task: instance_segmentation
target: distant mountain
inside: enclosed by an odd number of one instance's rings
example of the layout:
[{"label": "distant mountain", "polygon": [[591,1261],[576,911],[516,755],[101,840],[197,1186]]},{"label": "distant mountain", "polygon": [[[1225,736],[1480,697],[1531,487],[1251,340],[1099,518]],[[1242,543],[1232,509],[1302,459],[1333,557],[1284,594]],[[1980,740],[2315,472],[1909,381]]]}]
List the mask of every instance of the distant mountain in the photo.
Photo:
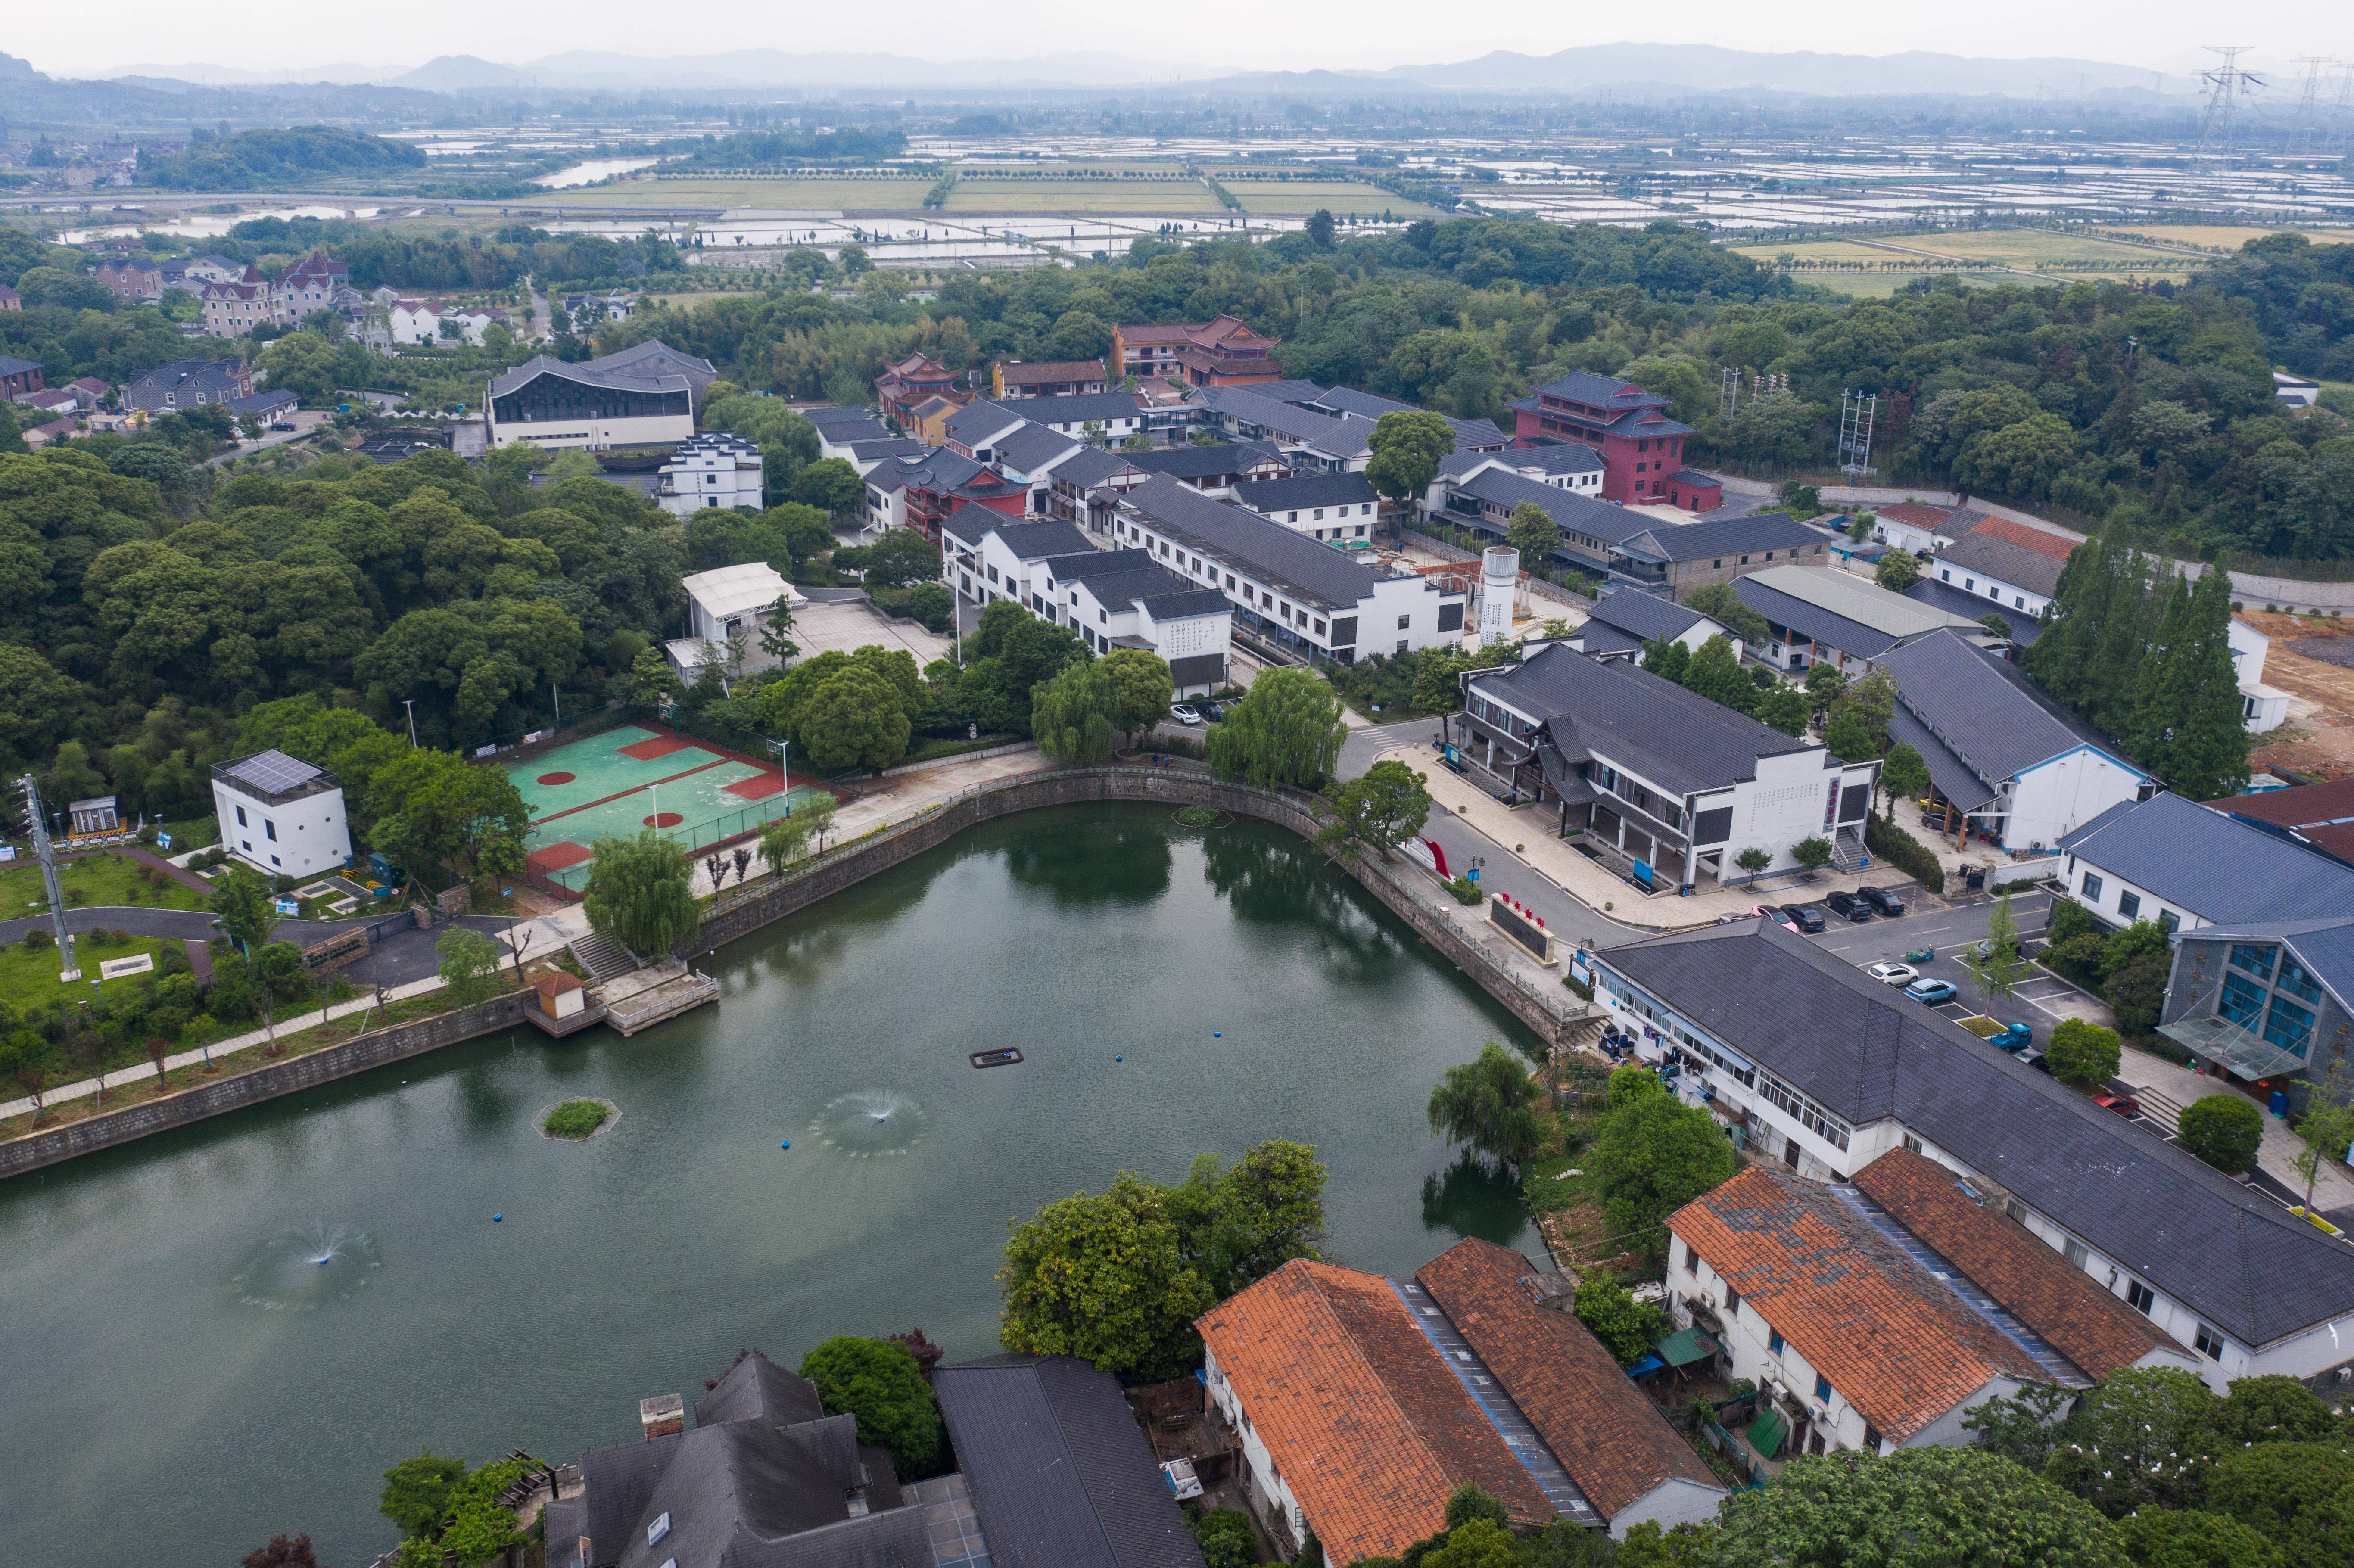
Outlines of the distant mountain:
[{"label": "distant mountain", "polygon": [[524,73],[514,67],[493,64],[474,56],[440,56],[411,71],[385,79],[388,85],[429,91],[456,92],[520,89],[532,85]]},{"label": "distant mountain", "polygon": [[2068,95],[2127,89],[2152,90],[2159,78],[2156,71],[2105,62],[2062,58],[2000,59],[1914,51],[1882,57],[1797,51],[1766,53],[1699,45],[1617,43],[1573,48],[1543,57],[1501,50],[1455,65],[1400,67],[1381,74],[1386,79],[1458,90],[1549,90],[1574,95],[1620,86],[1658,85],[1704,92],[1748,90],[1826,96],[1916,94]]},{"label": "distant mountain", "polygon": [[29,61],[0,52],[0,80],[27,80],[48,79],[33,68]]},{"label": "distant mountain", "polygon": [[356,84],[383,79],[384,69],[350,61],[266,71],[207,63],[133,65],[108,73],[108,79],[154,84],[173,82],[212,87],[317,83]]}]

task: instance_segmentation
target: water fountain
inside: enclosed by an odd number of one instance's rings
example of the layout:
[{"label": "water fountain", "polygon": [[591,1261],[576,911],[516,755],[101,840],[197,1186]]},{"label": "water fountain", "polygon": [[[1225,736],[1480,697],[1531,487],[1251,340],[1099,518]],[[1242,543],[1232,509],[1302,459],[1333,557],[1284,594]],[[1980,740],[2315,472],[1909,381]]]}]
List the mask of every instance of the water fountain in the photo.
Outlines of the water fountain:
[{"label": "water fountain", "polygon": [[872,1089],[851,1092],[829,1102],[811,1123],[810,1130],[824,1146],[856,1159],[900,1155],[909,1152],[928,1130],[928,1119],[920,1104],[897,1090]]},{"label": "water fountain", "polygon": [[229,1286],[239,1304],[269,1311],[308,1311],[342,1299],[365,1287],[382,1261],[376,1244],[366,1233],[343,1224],[318,1224],[284,1230],[254,1245],[245,1255]]}]

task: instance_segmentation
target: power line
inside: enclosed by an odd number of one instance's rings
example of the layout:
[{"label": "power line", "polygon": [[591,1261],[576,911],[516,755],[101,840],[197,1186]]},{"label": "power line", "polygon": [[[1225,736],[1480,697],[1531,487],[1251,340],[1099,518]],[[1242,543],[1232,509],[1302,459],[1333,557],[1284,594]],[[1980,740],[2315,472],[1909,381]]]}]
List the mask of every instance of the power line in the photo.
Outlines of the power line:
[{"label": "power line", "polygon": [[2331,57],[2297,57],[2296,63],[2306,68],[2301,90],[2291,142],[2292,153],[2298,155],[2307,154],[2315,150],[2317,124],[2317,109],[2323,69],[2336,63]]},{"label": "power line", "polygon": [[2211,91],[2202,119],[2198,161],[2203,165],[2215,159],[2229,162],[2235,114],[2239,103],[2264,85],[2259,77],[2237,68],[2237,58],[2250,51],[2249,46],[2204,46],[2206,50],[2221,56],[2220,66],[2200,75]]}]

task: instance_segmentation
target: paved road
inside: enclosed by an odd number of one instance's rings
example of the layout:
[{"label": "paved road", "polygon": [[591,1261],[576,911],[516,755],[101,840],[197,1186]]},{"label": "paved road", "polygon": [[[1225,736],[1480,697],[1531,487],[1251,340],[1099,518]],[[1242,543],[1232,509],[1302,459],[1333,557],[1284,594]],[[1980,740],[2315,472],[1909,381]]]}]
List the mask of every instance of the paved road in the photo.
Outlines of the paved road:
[{"label": "paved road", "polygon": [[[1904,952],[1927,945],[1937,956],[1917,967],[1927,976],[1949,981],[1961,989],[1961,998],[1936,1010],[1955,1018],[1980,1013],[1981,999],[1958,955],[1987,934],[1996,904],[1990,899],[1951,907],[1918,909],[1900,917],[1851,925],[1834,919],[1830,928],[1812,940],[1859,966],[1902,959]],[[2013,996],[1995,1001],[1989,1012],[1999,1022],[2028,1023],[2040,1048],[2047,1043],[2052,1028],[2088,1001],[2074,986],[2038,969],[2022,977]],[[2011,913],[2023,932],[2039,933],[2046,919],[2052,895],[2039,892],[2013,895]]]},{"label": "paved road", "polygon": [[217,467],[257,453],[267,449],[303,439],[312,434],[333,415],[323,410],[297,410],[288,418],[298,427],[293,432],[268,431],[260,440],[251,442],[241,442],[232,450],[207,461],[205,467]]},{"label": "paved road", "polygon": [[[133,906],[99,906],[72,909],[67,916],[68,930],[78,935],[95,927],[127,930],[134,935],[205,942],[216,935],[209,912]],[[388,936],[373,948],[369,958],[342,971],[355,983],[396,986],[437,974],[439,960],[434,947],[447,927],[440,925],[429,930],[412,929]],[[276,938],[306,946],[365,922],[327,922],[286,919],[278,923]],[[32,926],[48,927],[47,916],[0,921],[0,944],[19,943]],[[463,916],[457,923],[493,936],[514,923],[509,916]]]}]

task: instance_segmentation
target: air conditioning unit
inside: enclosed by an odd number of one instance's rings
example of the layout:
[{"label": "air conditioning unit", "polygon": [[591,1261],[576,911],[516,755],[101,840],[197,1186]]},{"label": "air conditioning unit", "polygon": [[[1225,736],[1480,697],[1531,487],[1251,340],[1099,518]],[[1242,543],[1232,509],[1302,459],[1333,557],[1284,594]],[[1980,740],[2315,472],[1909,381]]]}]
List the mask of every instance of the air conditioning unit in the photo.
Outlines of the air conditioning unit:
[{"label": "air conditioning unit", "polygon": [[2354,1366],[2341,1366],[2335,1373],[2334,1381],[2340,1384],[2354,1383]]},{"label": "air conditioning unit", "polygon": [[1778,1379],[1771,1381],[1768,1386],[1772,1396],[1777,1400],[1787,1400],[1789,1396],[1789,1392],[1786,1384]]}]

